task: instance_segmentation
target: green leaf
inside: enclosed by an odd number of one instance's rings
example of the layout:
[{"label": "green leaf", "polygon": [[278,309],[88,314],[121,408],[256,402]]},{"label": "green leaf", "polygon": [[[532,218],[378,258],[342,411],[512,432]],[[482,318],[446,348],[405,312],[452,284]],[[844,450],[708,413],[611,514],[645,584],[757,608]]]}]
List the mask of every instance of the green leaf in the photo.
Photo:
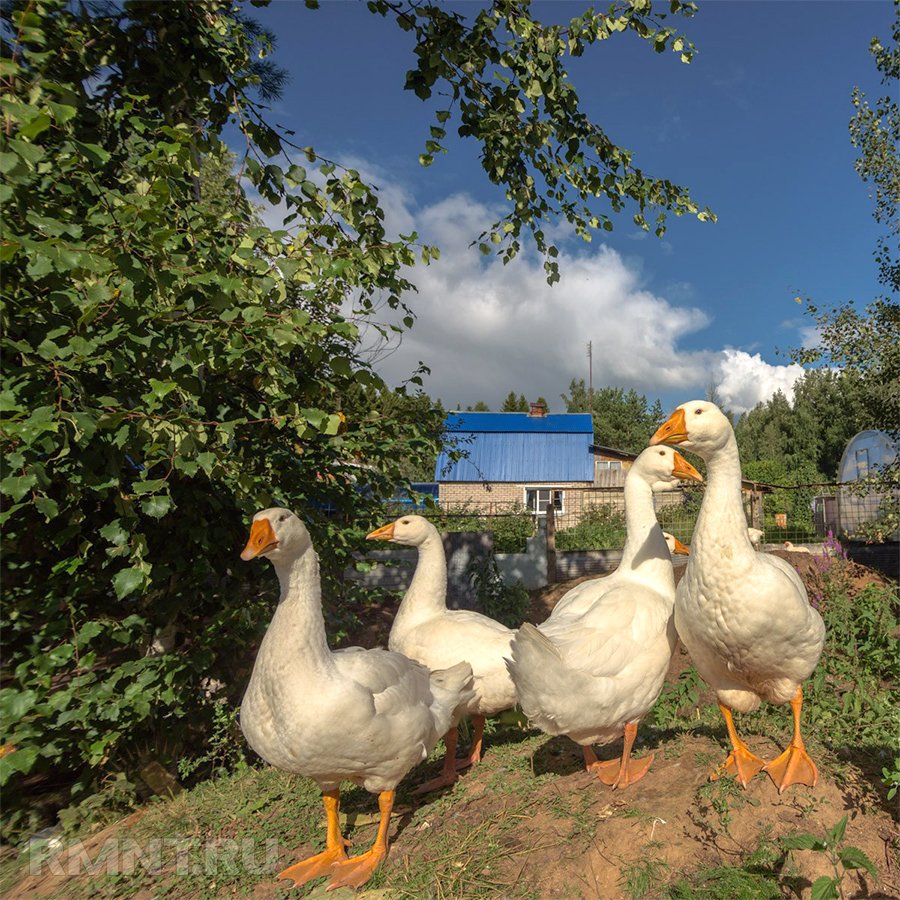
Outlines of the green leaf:
[{"label": "green leaf", "polygon": [[262,307],[256,306],[250,306],[244,308],[241,312],[241,316],[245,322],[251,323],[259,321],[265,317],[265,311]]},{"label": "green leaf", "polygon": [[333,436],[337,434],[343,421],[340,415],[333,414],[328,416],[322,429],[324,434]]},{"label": "green leaf", "polygon": [[176,383],[171,381],[160,381],[154,378],[150,378],[149,381],[150,386],[153,393],[157,398],[162,399],[178,387]]},{"label": "green leaf", "polygon": [[27,774],[32,768],[39,754],[39,748],[35,746],[27,746],[7,754],[0,759],[0,785],[5,784],[13,773]]},{"label": "green leaf", "polygon": [[73,657],[75,648],[73,644],[69,643],[64,643],[52,649],[44,657],[56,668],[61,667]]},{"label": "green leaf", "polygon": [[351,365],[349,360],[343,357],[336,357],[331,360],[330,366],[334,374],[343,377],[350,377],[352,373]]},{"label": "green leaf", "polygon": [[832,847],[837,847],[843,839],[846,829],[848,818],[845,814],[839,822],[838,821],[828,834],[827,839],[827,843]]},{"label": "green leaf", "polygon": [[14,688],[5,688],[0,691],[0,716],[4,729],[9,730],[10,726],[18,722],[27,714],[34,709],[37,696],[34,690],[18,690]]},{"label": "green leaf", "polygon": [[82,626],[77,635],[77,644],[81,647],[89,643],[91,639],[99,634],[103,632],[103,627],[99,621],[92,620],[87,622]]},{"label": "green leaf", "polygon": [[117,598],[121,599],[134,593],[140,589],[144,582],[144,576],[140,569],[136,568],[130,568],[119,571],[113,579],[113,585]]},{"label": "green leaf", "polygon": [[22,476],[8,476],[0,481],[0,492],[10,495],[14,501],[20,501],[37,482],[37,477],[32,472]]},{"label": "green leaf", "polygon": [[172,506],[172,501],[170,497],[165,495],[155,495],[143,501],[140,507],[144,513],[154,518],[162,518],[169,510]]},{"label": "green leaf", "polygon": [[129,534],[123,526],[121,519],[116,519],[99,529],[99,534],[112,544],[117,546],[124,545],[128,540]]},{"label": "green leaf", "polygon": [[44,517],[47,522],[56,517],[59,512],[58,504],[51,498],[44,496],[37,496],[34,501],[35,507]]},{"label": "green leaf", "polygon": [[[12,259],[22,246],[21,243],[11,238],[0,241],[0,263],[5,263]],[[8,198],[0,198],[4,200]]]},{"label": "green leaf", "polygon": [[780,844],[786,849],[799,849],[821,851],[826,849],[826,843],[820,838],[810,834],[797,834],[795,835],[790,835],[780,838]]},{"label": "green leaf", "polygon": [[862,850],[853,846],[848,846],[841,849],[839,856],[841,862],[846,869],[864,869],[870,873],[873,877],[877,877],[877,870],[874,864]]},{"label": "green leaf", "polygon": [[821,876],[812,885],[810,900],[837,900],[839,896],[834,879],[827,876]]},{"label": "green leaf", "polygon": [[110,160],[110,154],[97,144],[80,142],[74,139],[73,144],[94,166],[103,166]]},{"label": "green leaf", "polygon": [[58,124],[64,124],[74,118],[77,114],[77,110],[75,107],[49,100],[45,103]]},{"label": "green leaf", "polygon": [[40,113],[24,125],[19,130],[19,135],[31,140],[45,130],[51,125],[51,117],[44,113]]},{"label": "green leaf", "polygon": [[31,167],[36,166],[44,156],[45,152],[42,147],[17,139],[10,139],[7,143],[8,147]]}]

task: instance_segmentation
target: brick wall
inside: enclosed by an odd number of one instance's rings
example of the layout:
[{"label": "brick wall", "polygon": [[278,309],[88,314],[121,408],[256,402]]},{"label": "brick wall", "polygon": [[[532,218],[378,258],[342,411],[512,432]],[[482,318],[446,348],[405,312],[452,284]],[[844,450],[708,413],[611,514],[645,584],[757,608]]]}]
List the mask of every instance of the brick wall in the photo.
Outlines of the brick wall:
[{"label": "brick wall", "polygon": [[453,482],[439,484],[439,502],[442,508],[466,507],[485,515],[509,512],[512,507],[524,508],[526,487],[559,490],[564,491],[563,503],[564,511],[562,515],[557,514],[557,527],[569,527],[576,524],[586,503],[591,502],[585,493],[586,484],[582,482],[536,483],[493,483],[486,485],[482,482]]},{"label": "brick wall", "polygon": [[[481,482],[454,482],[439,484],[439,503],[444,510],[462,507],[483,515],[498,514],[511,511],[513,507],[523,508],[526,487],[550,488],[564,491],[564,512],[556,516],[557,529],[570,528],[577,524],[585,510],[598,506],[610,506],[620,511],[624,511],[624,493],[622,487],[599,488],[582,482],[545,484],[539,483],[493,483],[487,486]],[[655,493],[657,509],[664,505],[681,503],[683,498],[682,491],[676,491]]]}]

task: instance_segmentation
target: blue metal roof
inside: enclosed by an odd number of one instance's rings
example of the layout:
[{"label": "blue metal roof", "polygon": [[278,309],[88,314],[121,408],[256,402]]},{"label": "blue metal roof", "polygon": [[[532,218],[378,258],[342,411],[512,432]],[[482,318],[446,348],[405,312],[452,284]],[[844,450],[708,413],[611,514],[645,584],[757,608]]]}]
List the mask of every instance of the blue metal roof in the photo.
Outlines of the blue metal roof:
[{"label": "blue metal roof", "polygon": [[453,432],[471,432],[576,433],[590,435],[593,441],[593,427],[591,414],[584,413],[549,414],[545,416],[532,416],[526,413],[456,412],[448,414],[444,424],[447,430]]},{"label": "blue metal roof", "polygon": [[569,482],[576,481],[591,482],[593,478],[593,456],[589,450],[594,439],[590,414],[561,414],[535,417],[522,413],[456,413],[448,416],[445,424],[451,433],[452,443],[449,448],[463,450],[468,457],[451,464],[446,451],[441,453],[436,464],[436,480],[443,482],[476,482],[481,481],[526,483]]}]

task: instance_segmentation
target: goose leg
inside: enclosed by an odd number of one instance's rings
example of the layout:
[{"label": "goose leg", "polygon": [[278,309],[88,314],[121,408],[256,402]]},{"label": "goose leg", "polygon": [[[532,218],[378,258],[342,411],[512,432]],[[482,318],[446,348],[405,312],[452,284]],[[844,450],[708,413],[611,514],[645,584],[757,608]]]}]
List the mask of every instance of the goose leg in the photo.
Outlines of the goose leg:
[{"label": "goose leg", "polygon": [[793,735],[789,747],[773,761],[764,766],[763,770],[772,778],[780,794],[791,784],[797,783],[815,787],[818,776],[817,768],[807,753],[801,734],[800,721],[802,706],[802,688],[798,688],[791,702],[793,718]]},{"label": "goose leg", "polygon": [[735,775],[742,787],[746,788],[748,782],[762,769],[765,764],[764,760],[753,754],[737,734],[734,724],[731,710],[720,702],[719,707],[725,721],[729,738],[733,749],[724,763],[710,776],[710,780],[716,780],[723,775]]},{"label": "goose leg", "polygon": [[296,888],[313,879],[330,873],[334,864],[347,859],[344,847],[348,843],[342,838],[339,822],[339,790],[323,792],[323,803],[326,815],[326,850],[287,868],[278,874],[277,879],[292,879]]},{"label": "goose leg", "polygon": [[454,784],[458,778],[456,757],[457,737],[457,728],[454,727],[444,735],[445,753],[441,773],[434,778],[417,786],[414,790],[413,794],[424,794]]},{"label": "goose leg", "polygon": [[592,749],[585,747],[584,752],[586,766],[587,770],[595,773],[602,782],[611,786],[615,789],[628,786],[636,782],[646,775],[654,759],[654,754],[640,760],[631,760],[631,751],[637,732],[637,723],[627,723],[624,730],[624,742],[621,760],[613,760],[602,762],[598,761]]},{"label": "goose leg", "polygon": [[476,715],[471,717],[474,728],[473,740],[469,753],[465,756],[456,760],[455,765],[456,769],[459,770],[475,765],[480,762],[483,743],[483,735],[485,724],[485,716]]},{"label": "goose leg", "polygon": [[337,862],[331,867],[332,878],[328,885],[328,891],[341,887],[359,888],[370,879],[380,862],[387,856],[388,850],[387,836],[392,808],[394,804],[395,792],[391,790],[380,792],[378,799],[380,818],[377,836],[371,849],[363,854]]}]

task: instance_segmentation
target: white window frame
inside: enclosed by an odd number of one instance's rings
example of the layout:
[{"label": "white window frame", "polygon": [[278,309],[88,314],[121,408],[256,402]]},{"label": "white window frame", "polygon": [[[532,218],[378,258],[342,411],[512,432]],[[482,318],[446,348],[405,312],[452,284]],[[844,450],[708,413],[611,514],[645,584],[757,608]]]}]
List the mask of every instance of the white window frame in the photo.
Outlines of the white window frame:
[{"label": "white window frame", "polygon": [[598,460],[596,462],[596,468],[599,470],[622,470],[623,466],[621,461],[615,460]]},{"label": "white window frame", "polygon": [[[551,485],[530,485],[523,488],[523,504],[529,513],[539,516],[545,516],[547,507],[551,501],[556,500],[555,495],[558,495],[558,504],[554,502],[555,515],[565,514],[565,488]],[[529,494],[532,490],[536,494],[535,501],[535,508],[529,507]],[[541,492],[545,492],[549,495],[543,501],[540,496]]]}]

